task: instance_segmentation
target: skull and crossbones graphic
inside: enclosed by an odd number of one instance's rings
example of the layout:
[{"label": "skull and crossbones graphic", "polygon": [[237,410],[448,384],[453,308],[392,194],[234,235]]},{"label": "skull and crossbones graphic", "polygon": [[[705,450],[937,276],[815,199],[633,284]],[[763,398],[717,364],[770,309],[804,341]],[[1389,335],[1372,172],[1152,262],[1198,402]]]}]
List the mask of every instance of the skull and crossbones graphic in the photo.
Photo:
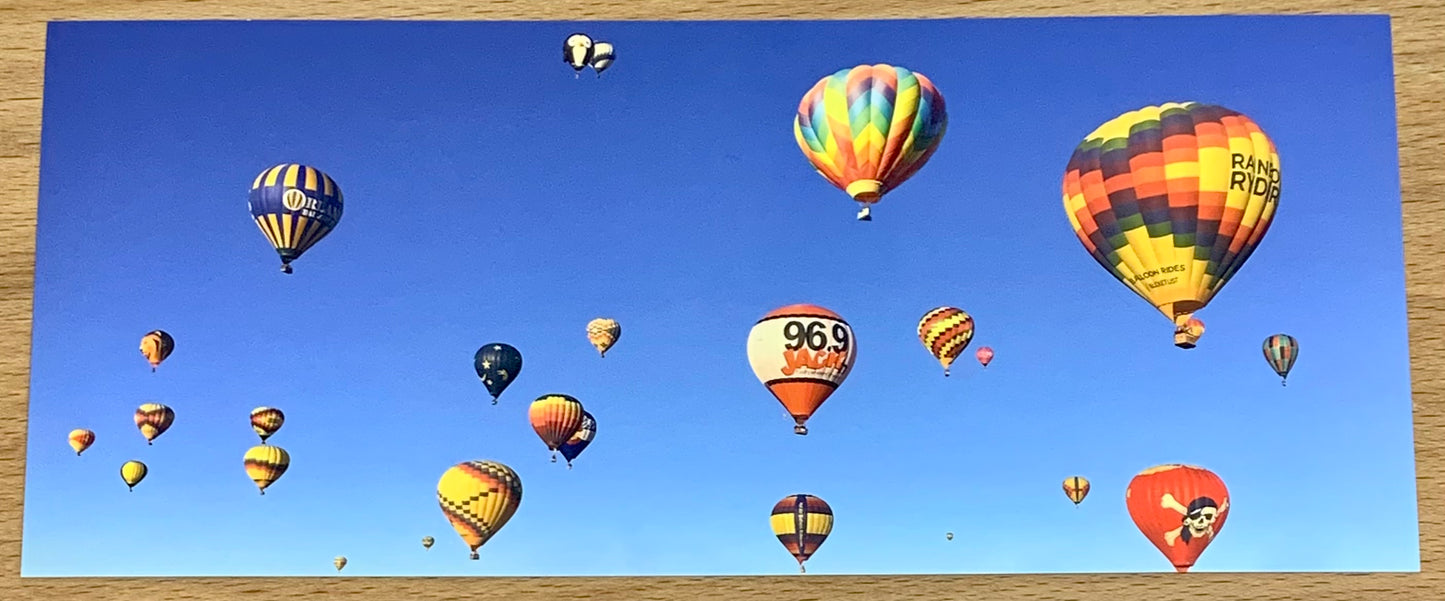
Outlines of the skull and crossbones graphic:
[{"label": "skull and crossbones graphic", "polygon": [[1161,499],[1161,507],[1173,509],[1181,514],[1181,526],[1165,533],[1164,537],[1167,544],[1172,547],[1176,540],[1182,539],[1185,544],[1189,544],[1192,540],[1201,537],[1212,538],[1214,534],[1214,525],[1220,516],[1228,511],[1229,503],[1227,497],[1222,504],[1216,503],[1212,498],[1203,496],[1196,498],[1186,506],[1178,502],[1172,494],[1166,493]]}]

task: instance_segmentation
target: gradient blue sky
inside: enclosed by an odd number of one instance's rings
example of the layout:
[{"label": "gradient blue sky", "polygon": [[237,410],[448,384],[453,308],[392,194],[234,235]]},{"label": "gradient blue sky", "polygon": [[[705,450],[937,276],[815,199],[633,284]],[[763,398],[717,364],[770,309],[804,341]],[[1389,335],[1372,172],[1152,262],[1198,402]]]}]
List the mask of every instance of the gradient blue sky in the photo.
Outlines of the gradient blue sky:
[{"label": "gradient blue sky", "polygon": [[[1389,19],[1385,16],[710,23],[54,23],[48,38],[22,575],[297,575],[333,573],[331,558],[348,555],[347,575],[553,575],[790,574],[797,566],[768,529],[769,508],[787,493],[816,493],[835,508],[837,527],[809,565],[810,574],[1170,571],[1170,565],[1129,520],[1122,491],[1138,470],[1170,461],[1200,464],[1222,476],[1232,495],[1230,518],[1196,571],[1417,571],[1418,545]],[[1277,220],[1257,253],[1203,313],[1209,331],[1193,351],[1173,347],[1171,324],[1097,265],[1071,232],[1059,198],[1062,173],[1073,147],[1100,122],[1149,103],[1192,99],[1222,104],[1252,116],[1279,145],[1285,182]],[[862,62],[898,63],[929,75],[949,101],[950,130],[929,166],[877,206],[873,223],[854,221],[855,205],[808,168],[790,127],[800,97],[820,77]],[[851,321],[861,349],[853,373],[797,437],[782,407],[753,376],[744,353],[748,329],[766,311],[795,301],[823,304]],[[315,164],[340,182],[347,204],[340,226],[285,274],[245,208],[251,179],[278,161]],[[435,504],[435,482],[451,464],[493,459],[517,469],[525,488],[519,512],[473,561]],[[569,471],[554,463],[525,418],[529,401],[551,391],[576,395],[599,420],[598,438]],[[916,321],[930,307],[959,305],[978,320],[975,342],[948,380],[915,336]],[[258,441],[246,418],[260,404],[283,408],[288,422],[271,441],[291,452],[291,470],[262,497],[243,472],[241,454]],[[490,340],[514,343],[526,357],[520,378],[494,407],[471,368],[472,352]],[[617,44],[619,60],[603,77],[575,79],[559,58],[562,38],[578,29]],[[1260,356],[1261,339],[1283,330],[1304,347],[1287,389]],[[148,448],[131,421],[135,407],[150,400],[173,406],[177,423]],[[158,327],[176,336],[177,352],[153,375],[136,349],[140,336]],[[584,324],[598,315],[619,319],[624,336],[604,360],[586,342]],[[1073,473],[1093,480],[1093,494],[1076,508],[1059,487]],[[117,472],[132,457],[150,465],[150,477],[129,493]],[[97,432],[96,446],[77,458],[64,439],[77,426]],[[999,353],[985,372],[970,357],[979,344]]]}]

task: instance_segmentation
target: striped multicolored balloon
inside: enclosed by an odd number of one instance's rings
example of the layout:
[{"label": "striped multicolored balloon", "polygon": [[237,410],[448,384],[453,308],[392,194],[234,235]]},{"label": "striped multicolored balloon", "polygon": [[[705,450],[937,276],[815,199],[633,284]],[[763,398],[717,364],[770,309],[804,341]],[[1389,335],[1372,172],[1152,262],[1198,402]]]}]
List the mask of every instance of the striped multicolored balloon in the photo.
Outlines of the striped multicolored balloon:
[{"label": "striped multicolored balloon", "polygon": [[508,466],[494,461],[467,461],[455,465],[445,471],[438,482],[437,497],[442,512],[471,551],[470,559],[476,560],[480,557],[477,550],[489,540],[508,522],[519,506],[522,495],[522,486],[518,474]]},{"label": "striped multicolored balloon", "polygon": [[1175,323],[1176,346],[1190,348],[1188,322],[1193,313],[1205,307],[1254,252],[1270,226],[1280,197],[1280,162],[1275,146],[1256,123],[1241,113],[1219,106],[1188,102],[1145,107],[1108,121],[1087,136],[1072,155],[1062,182],[1063,204],[1075,234],[1098,263]]},{"label": "striped multicolored balloon", "polygon": [[776,537],[795,558],[799,565],[800,572],[806,572],[804,564],[817,550],[830,534],[834,523],[834,517],[831,507],[819,497],[806,494],[795,494],[786,497],[775,504],[770,517],[770,525]]},{"label": "striped multicolored balloon", "polygon": [[957,308],[944,306],[931,309],[918,322],[918,336],[924,345],[943,367],[945,376],[949,376],[950,366],[967,347],[974,335],[974,321],[966,312]]},{"label": "striped multicolored balloon", "polygon": [[284,474],[289,467],[290,459],[289,455],[283,448],[272,445],[263,445],[253,447],[246,452],[243,458],[244,469],[263,495],[265,490]]},{"label": "striped multicolored balloon", "polygon": [[822,176],[863,205],[859,220],[870,220],[868,207],[915,174],[937,150],[946,130],[947,116],[944,98],[926,76],[902,67],[880,64],[843,69],[818,81],[802,98],[794,122],[795,138],[804,155]]},{"label": "striped multicolored balloon", "polygon": [[529,420],[534,430],[552,452],[551,462],[556,462],[556,453],[580,427],[585,413],[583,406],[577,398],[563,394],[546,394],[534,400],[529,409]]},{"label": "striped multicolored balloon", "polygon": [[175,417],[174,411],[166,405],[155,403],[146,403],[139,406],[134,415],[134,422],[147,441],[148,445],[152,444],[153,440],[165,432],[173,424]]},{"label": "striped multicolored balloon", "polygon": [[1263,352],[1266,360],[1274,370],[1282,379],[1282,386],[1286,385],[1287,376],[1296,360],[1298,355],[1299,347],[1297,342],[1292,336],[1285,334],[1275,334],[1266,338],[1263,343]]}]

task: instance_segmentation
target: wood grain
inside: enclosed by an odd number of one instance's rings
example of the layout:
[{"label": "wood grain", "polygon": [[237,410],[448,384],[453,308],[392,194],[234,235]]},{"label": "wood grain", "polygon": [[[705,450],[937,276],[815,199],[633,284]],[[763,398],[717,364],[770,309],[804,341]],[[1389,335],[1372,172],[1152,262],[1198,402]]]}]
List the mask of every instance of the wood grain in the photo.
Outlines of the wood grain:
[{"label": "wood grain", "polygon": [[[709,600],[854,598],[870,601],[942,599],[1225,600],[1335,599],[1352,601],[1445,599],[1445,488],[1439,475],[1445,470],[1445,262],[1445,99],[1445,1],[1352,2],[1299,0],[1186,2],[1155,0],[1115,0],[1099,2],[1020,0],[746,0],[733,3],[674,0],[596,0],[585,2],[498,0],[399,0],[364,2],[269,0],[8,0],[0,6],[0,392],[0,598],[9,600],[262,599],[340,597],[371,600],[534,599],[544,600],[683,599]],[[298,19],[515,20],[817,19],[1179,14],[1256,14],[1389,13],[1392,17],[1402,185],[1420,525],[1421,572],[1417,574],[1249,573],[931,576],[645,577],[575,578],[19,578],[41,106],[46,23],[55,20]]]}]

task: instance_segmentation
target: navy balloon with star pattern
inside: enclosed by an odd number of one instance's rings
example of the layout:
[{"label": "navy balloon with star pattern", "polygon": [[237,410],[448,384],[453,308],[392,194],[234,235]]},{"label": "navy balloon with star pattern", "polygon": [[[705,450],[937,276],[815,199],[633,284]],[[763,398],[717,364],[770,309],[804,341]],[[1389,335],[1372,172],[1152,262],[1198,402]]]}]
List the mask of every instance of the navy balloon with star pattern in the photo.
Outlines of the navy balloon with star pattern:
[{"label": "navy balloon with star pattern", "polygon": [[476,372],[493,398],[492,404],[496,404],[500,395],[516,378],[522,367],[522,357],[519,351],[512,346],[504,343],[489,343],[479,348],[474,357],[474,365]]}]

